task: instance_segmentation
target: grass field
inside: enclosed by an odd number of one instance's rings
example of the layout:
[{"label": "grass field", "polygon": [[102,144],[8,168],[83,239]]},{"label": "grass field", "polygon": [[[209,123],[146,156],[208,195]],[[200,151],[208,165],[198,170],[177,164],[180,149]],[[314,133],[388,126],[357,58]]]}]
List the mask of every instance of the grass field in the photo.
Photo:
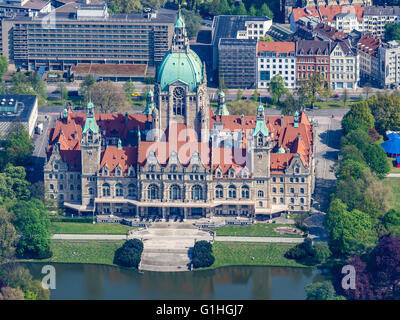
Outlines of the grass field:
[{"label": "grass field", "polygon": [[389,164],[390,169],[390,173],[400,173],[400,168],[397,168],[397,166],[396,159],[394,158],[387,157],[387,160]]},{"label": "grass field", "polygon": [[278,227],[284,226],[289,227],[294,227],[293,225],[273,224],[257,223],[257,224],[246,226],[226,226],[216,229],[216,236],[242,236],[265,237],[301,237],[301,234],[291,235],[290,234],[282,235],[275,231],[274,229]]},{"label": "grass field", "polygon": [[386,178],[383,183],[390,186],[392,189],[393,195],[393,199],[392,208],[398,210],[400,210],[400,178]]},{"label": "grass field", "polygon": [[304,265],[300,264],[293,260],[288,259],[284,257],[285,252],[295,245],[271,243],[269,244],[251,243],[238,243],[216,242],[213,245],[213,254],[215,258],[215,262],[210,268],[215,268],[224,266],[241,265],[253,265],[276,266],[305,267]]},{"label": "grass field", "polygon": [[51,232],[55,234],[126,234],[128,230],[135,228],[133,227],[129,227],[124,225],[111,223],[99,223],[95,224],[87,223],[65,222],[51,222]]},{"label": "grass field", "polygon": [[124,241],[108,241],[86,240],[52,240],[51,247],[53,254],[52,258],[44,260],[40,260],[40,262],[76,263],[83,263],[100,264],[113,265],[114,251],[123,245]]}]

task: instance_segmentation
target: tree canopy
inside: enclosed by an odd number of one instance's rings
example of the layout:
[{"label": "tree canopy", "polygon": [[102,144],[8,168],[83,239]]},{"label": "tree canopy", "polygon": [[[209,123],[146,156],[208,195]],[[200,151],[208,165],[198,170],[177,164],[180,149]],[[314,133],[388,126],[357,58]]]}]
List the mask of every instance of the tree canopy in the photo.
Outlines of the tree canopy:
[{"label": "tree canopy", "polygon": [[277,74],[271,79],[268,90],[272,95],[273,103],[275,104],[280,102],[280,98],[289,91],[285,86],[285,83],[283,77],[279,74]]}]

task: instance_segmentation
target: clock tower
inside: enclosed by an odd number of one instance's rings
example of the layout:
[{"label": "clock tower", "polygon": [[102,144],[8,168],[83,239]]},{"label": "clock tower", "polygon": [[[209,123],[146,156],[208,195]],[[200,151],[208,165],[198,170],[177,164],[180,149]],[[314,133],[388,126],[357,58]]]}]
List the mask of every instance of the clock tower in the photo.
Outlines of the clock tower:
[{"label": "clock tower", "polygon": [[[169,140],[164,134],[171,125],[177,123],[185,124],[189,130],[193,130],[196,133],[198,141],[208,141],[208,134],[203,130],[208,131],[209,115],[209,100],[206,88],[206,77],[205,68],[197,54],[190,49],[185,27],[184,20],[180,10],[175,24],[175,28],[170,51],[164,57],[158,70],[157,79],[157,83],[155,84],[154,95],[155,108],[153,110],[153,129],[157,130],[155,137],[156,140]],[[183,140],[179,136],[178,140]]]}]

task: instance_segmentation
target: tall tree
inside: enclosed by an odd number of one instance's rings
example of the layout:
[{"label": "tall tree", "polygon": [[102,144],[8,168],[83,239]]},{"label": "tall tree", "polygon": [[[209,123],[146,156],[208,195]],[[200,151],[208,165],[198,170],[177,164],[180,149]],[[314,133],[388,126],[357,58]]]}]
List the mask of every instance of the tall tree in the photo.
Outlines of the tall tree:
[{"label": "tall tree", "polygon": [[263,3],[261,7],[258,12],[258,15],[261,16],[266,16],[272,19],[273,19],[274,15],[273,13],[266,3]]},{"label": "tall tree", "polygon": [[92,100],[99,112],[104,113],[111,113],[127,111],[129,109],[129,105],[125,93],[121,87],[116,85],[110,81],[102,81],[94,84],[92,90]]},{"label": "tall tree", "polygon": [[12,222],[13,215],[7,211],[5,207],[0,207],[0,265],[7,262],[9,259],[13,257],[18,237],[15,229]]},{"label": "tall tree", "polygon": [[2,81],[2,77],[3,77],[5,73],[7,73],[8,68],[9,64],[7,58],[2,55],[0,57],[0,82]]},{"label": "tall tree", "polygon": [[243,2],[241,1],[240,0],[239,5],[236,6],[232,13],[234,15],[247,15],[247,11],[245,7]]},{"label": "tall tree", "polygon": [[307,80],[301,81],[301,85],[298,91],[298,93],[302,100],[307,103],[313,108],[317,100],[318,96],[326,97],[330,95],[329,85],[327,81],[320,72],[313,72]]},{"label": "tall tree", "polygon": [[92,74],[88,74],[81,83],[80,86],[80,91],[83,96],[84,96],[84,100],[87,101],[89,100],[89,95],[90,97],[91,90],[96,82],[96,80]]},{"label": "tall tree", "polygon": [[275,104],[280,102],[280,97],[288,92],[288,90],[285,86],[284,80],[282,76],[278,74],[271,79],[268,90],[269,90],[272,95],[274,105]]}]

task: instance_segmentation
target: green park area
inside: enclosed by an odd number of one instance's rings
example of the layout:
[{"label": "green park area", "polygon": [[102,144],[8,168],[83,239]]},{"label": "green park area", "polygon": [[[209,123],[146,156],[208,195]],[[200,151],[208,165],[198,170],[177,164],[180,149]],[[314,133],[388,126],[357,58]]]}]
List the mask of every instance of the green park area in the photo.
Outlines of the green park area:
[{"label": "green park area", "polygon": [[290,244],[270,243],[243,243],[215,242],[213,245],[213,254],[215,258],[215,263],[208,268],[215,268],[224,266],[243,265],[283,266],[298,267],[306,267],[303,265],[298,263],[294,260],[287,259],[283,255],[294,245]]},{"label": "green park area", "polygon": [[117,241],[95,240],[52,240],[51,245],[51,249],[54,255],[49,259],[39,261],[44,262],[71,263],[83,263],[100,264],[113,265],[114,252],[125,242],[121,240]]},{"label": "green park area", "polygon": [[135,228],[115,223],[98,223],[94,224],[90,223],[70,222],[52,222],[50,231],[54,234],[105,234],[109,235],[114,234],[123,234],[123,235],[127,234],[127,231]]},{"label": "green park area", "polygon": [[391,207],[396,210],[400,210],[400,178],[386,178],[383,183],[391,187],[393,195],[392,203]]},{"label": "green park area", "polygon": [[216,229],[216,236],[237,236],[260,237],[302,237],[300,232],[302,231],[298,230],[299,234],[281,234],[274,229],[281,227],[287,227],[294,228],[294,225],[282,224],[257,223],[252,225],[246,226],[229,226],[231,225],[226,226]]},{"label": "green park area", "polygon": [[390,172],[391,173],[400,173],[400,168],[397,168],[397,163],[395,158],[387,157],[387,160],[389,164]]}]

